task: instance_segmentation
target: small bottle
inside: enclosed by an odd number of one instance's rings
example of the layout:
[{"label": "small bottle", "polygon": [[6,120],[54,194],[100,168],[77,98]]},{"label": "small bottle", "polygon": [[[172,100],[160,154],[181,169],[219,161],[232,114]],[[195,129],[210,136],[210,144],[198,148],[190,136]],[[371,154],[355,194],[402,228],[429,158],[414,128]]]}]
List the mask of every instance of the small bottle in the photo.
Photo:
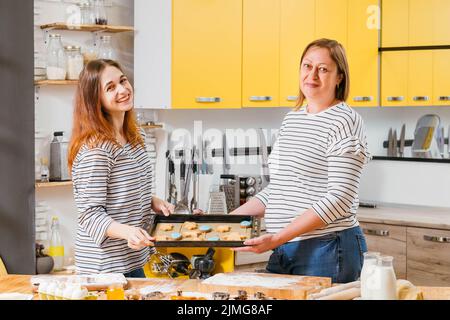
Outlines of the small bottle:
[{"label": "small bottle", "polygon": [[41,158],[40,161],[41,166],[40,167],[40,181],[44,183],[50,182],[49,181],[49,174],[48,159],[46,158]]},{"label": "small bottle", "polygon": [[360,279],[361,283],[361,298],[364,300],[371,300],[372,298],[372,293],[371,289],[367,284],[367,280],[368,276],[372,274],[377,264],[378,260],[377,260],[381,253],[377,252],[366,252],[362,255],[364,256],[363,267],[362,267]]},{"label": "small bottle", "polygon": [[52,218],[51,229],[51,236],[49,250],[49,255],[53,257],[54,261],[54,270],[57,271],[63,270],[64,264],[64,248],[60,233],[59,226],[59,220],[56,216]]}]

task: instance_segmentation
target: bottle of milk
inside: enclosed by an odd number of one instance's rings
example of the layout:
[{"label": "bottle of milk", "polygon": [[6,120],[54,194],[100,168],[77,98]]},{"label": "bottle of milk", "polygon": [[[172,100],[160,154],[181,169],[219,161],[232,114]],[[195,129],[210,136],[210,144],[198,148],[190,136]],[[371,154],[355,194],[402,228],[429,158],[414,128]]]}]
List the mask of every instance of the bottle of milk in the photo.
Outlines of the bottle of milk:
[{"label": "bottle of milk", "polygon": [[393,266],[393,256],[379,256],[377,260],[377,264],[373,271],[367,278],[367,286],[370,290],[371,294],[371,299],[378,300],[397,300],[396,278]]},{"label": "bottle of milk", "polygon": [[370,287],[368,286],[367,281],[368,276],[372,274],[374,271],[377,265],[380,254],[379,252],[366,252],[362,255],[364,256],[363,267],[362,267],[360,279],[361,283],[361,298],[364,300],[371,300],[372,298],[372,292]]}]

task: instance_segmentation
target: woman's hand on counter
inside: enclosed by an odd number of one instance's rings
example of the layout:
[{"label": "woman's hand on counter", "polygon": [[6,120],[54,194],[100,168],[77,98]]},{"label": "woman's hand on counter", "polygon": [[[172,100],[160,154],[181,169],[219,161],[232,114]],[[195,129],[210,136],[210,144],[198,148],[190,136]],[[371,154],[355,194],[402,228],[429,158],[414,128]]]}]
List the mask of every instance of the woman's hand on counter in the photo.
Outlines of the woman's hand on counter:
[{"label": "woman's hand on counter", "polygon": [[172,204],[171,204],[168,202],[156,197],[153,197],[152,200],[152,210],[156,212],[157,213],[161,214],[161,213],[165,215],[165,216],[169,216],[169,215],[174,213],[175,206]]},{"label": "woman's hand on counter", "polygon": [[232,250],[237,251],[246,252],[263,253],[267,251],[272,250],[282,244],[278,238],[277,234],[265,234],[265,235],[255,238],[247,240],[244,243],[245,247],[235,248]]}]

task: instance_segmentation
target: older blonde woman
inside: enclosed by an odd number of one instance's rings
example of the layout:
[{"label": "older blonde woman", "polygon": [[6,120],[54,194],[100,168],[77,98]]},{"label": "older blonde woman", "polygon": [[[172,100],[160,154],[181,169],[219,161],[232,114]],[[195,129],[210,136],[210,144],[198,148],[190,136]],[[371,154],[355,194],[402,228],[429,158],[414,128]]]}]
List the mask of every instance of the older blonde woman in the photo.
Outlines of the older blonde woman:
[{"label": "older blonde woman", "polygon": [[[356,280],[359,276],[363,260],[363,252],[368,250],[355,213],[359,205],[358,192],[360,179],[364,164],[368,162],[369,157],[363,121],[360,116],[345,103],[349,92],[349,70],[344,48],[335,40],[321,39],[310,43],[302,53],[300,71],[300,91],[297,107],[286,115],[281,127],[278,139],[269,158],[270,174],[270,184],[253,199],[233,212],[233,214],[247,214],[265,217],[268,234],[245,242],[246,247],[235,249],[239,251],[249,251],[260,253],[274,249],[267,266],[267,270],[274,273],[293,274],[331,277],[333,281],[343,283]],[[307,104],[303,106],[306,98]]]}]

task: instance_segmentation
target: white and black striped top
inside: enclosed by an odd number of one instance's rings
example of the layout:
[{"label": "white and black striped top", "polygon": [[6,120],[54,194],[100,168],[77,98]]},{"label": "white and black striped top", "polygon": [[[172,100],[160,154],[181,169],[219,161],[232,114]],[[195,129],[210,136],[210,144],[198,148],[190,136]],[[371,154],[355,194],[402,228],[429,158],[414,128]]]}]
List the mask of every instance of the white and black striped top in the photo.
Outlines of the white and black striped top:
[{"label": "white and black striped top", "polygon": [[144,266],[149,257],[149,249],[133,250],[128,247],[126,240],[110,238],[106,236],[106,230],[113,221],[123,224],[139,227],[145,227],[150,221],[152,196],[151,189],[152,173],[148,155],[142,147],[132,147],[130,143],[121,148],[110,142],[103,142],[94,148],[90,149],[85,145],[80,150],[75,159],[72,170],[75,202],[78,208],[78,225],[75,250],[75,261],[77,272],[81,274],[98,273],[126,273]]},{"label": "white and black striped top", "polygon": [[306,210],[312,208],[323,221],[326,226],[295,238],[291,241],[311,238],[321,236],[330,232],[344,230],[359,225],[355,214],[359,204],[358,193],[360,179],[363,167],[369,160],[370,156],[368,151],[363,121],[359,114],[342,102],[327,109],[317,114],[308,114],[305,107],[297,111],[291,111],[286,115],[279,132],[279,136],[269,157],[270,179],[270,184],[256,196],[266,206],[265,217],[266,228],[269,233],[276,233],[280,231]]}]

